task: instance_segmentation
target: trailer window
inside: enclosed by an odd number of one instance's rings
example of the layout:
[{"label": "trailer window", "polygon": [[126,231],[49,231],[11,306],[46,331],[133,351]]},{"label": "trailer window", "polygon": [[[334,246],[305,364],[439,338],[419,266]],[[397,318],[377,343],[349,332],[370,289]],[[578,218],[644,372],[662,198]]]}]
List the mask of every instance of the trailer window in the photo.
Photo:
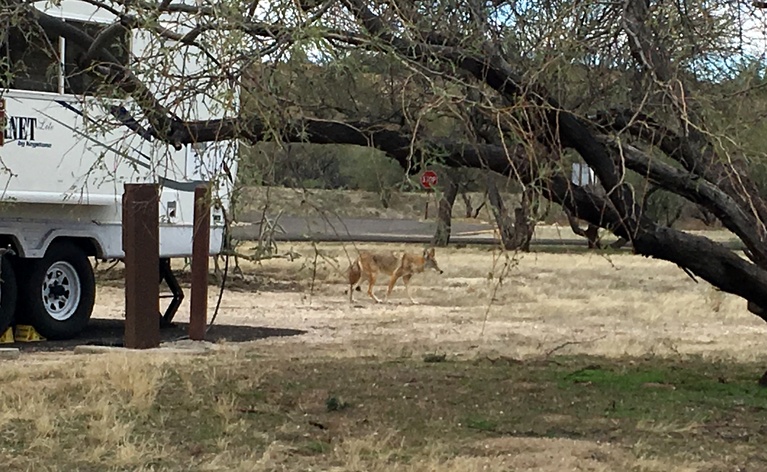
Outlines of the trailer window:
[{"label": "trailer window", "polygon": [[59,67],[58,38],[45,34],[38,30],[24,30],[14,27],[6,29],[2,44],[3,70],[0,79],[4,87],[25,90],[51,92],[58,92]]},{"label": "trailer window", "polygon": [[[12,27],[0,30],[0,87],[23,90],[84,95],[92,95],[96,93],[96,83],[90,75],[77,67],[77,59],[85,50],[72,41],[67,41],[62,38],[47,35],[38,29]],[[123,30],[106,46],[121,65],[127,66],[129,62],[130,33]],[[66,22],[75,26],[94,38],[108,25],[66,20]]]},{"label": "trailer window", "polygon": [[[77,57],[86,52],[74,42],[65,42],[64,81],[64,93],[83,95],[95,95],[97,84],[91,76],[77,67]],[[127,67],[129,59],[130,36],[128,31],[124,30],[114,37],[106,47],[109,52],[117,59],[119,64]],[[66,20],[66,22],[75,26],[86,33],[92,38],[96,38],[103,29],[109,25],[89,23],[71,20]]]}]

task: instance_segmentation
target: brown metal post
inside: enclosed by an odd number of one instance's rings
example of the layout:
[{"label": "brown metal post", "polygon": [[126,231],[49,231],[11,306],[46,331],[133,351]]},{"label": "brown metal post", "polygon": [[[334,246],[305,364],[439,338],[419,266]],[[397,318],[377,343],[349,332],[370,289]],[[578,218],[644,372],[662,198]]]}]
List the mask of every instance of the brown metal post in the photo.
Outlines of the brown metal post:
[{"label": "brown metal post", "polygon": [[124,346],[133,349],[143,349],[157,347],[160,343],[159,294],[159,211],[159,190],[157,184],[125,184],[123,198],[123,243],[125,270],[125,308],[126,312]]},{"label": "brown metal post", "polygon": [[208,278],[210,250],[210,203],[209,186],[201,185],[195,189],[194,198],[195,202],[194,213],[193,242],[191,268],[191,297],[190,302],[191,308],[189,329],[188,333],[191,340],[203,340],[206,331],[207,313]]}]

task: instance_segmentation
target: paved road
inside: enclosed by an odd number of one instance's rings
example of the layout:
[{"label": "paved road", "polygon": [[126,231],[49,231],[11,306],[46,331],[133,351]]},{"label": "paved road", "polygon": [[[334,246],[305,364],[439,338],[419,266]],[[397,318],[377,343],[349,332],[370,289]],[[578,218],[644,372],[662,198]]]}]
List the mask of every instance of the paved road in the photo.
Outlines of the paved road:
[{"label": "paved road", "polygon": [[[340,218],[336,216],[330,216],[326,219],[319,217],[305,217],[283,216],[278,221],[279,227],[275,234],[275,239],[279,241],[319,241],[392,242],[429,243],[436,229],[436,221],[425,221],[398,219],[360,218]],[[493,234],[493,225],[481,223],[453,222],[451,233],[451,243],[478,244],[497,244]],[[240,224],[232,228],[232,236],[239,240],[253,240],[258,238],[260,226],[257,222],[249,224]],[[533,239],[533,245],[584,246],[586,241],[554,239],[549,240]]]},{"label": "paved road", "polygon": [[[311,217],[281,216],[278,222],[279,227],[275,234],[275,240],[283,241],[352,242],[413,243],[430,243],[436,228],[436,221],[426,221],[399,219],[369,218],[340,218],[336,216],[328,216],[326,220],[319,216]],[[451,243],[458,243],[478,245],[485,244],[498,244],[493,233],[493,226],[485,223],[456,221],[452,223]],[[534,237],[531,246],[586,247],[586,242],[582,239],[538,238]],[[241,223],[232,228],[233,237],[239,240],[254,240],[258,238],[260,227],[259,223]],[[741,242],[725,242],[725,246],[733,250],[743,250]],[[624,246],[624,250],[631,250],[630,246]]]}]

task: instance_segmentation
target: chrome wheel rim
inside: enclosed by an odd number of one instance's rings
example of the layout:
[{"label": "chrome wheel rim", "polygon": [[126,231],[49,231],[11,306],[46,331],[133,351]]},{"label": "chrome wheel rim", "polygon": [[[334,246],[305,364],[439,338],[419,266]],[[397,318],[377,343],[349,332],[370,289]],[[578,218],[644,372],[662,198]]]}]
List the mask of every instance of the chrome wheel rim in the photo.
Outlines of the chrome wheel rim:
[{"label": "chrome wheel rim", "polygon": [[73,266],[67,262],[60,261],[51,265],[46,272],[42,285],[41,292],[43,304],[49,316],[58,321],[64,321],[70,318],[75,312],[79,304],[81,293],[81,283],[77,272]]}]

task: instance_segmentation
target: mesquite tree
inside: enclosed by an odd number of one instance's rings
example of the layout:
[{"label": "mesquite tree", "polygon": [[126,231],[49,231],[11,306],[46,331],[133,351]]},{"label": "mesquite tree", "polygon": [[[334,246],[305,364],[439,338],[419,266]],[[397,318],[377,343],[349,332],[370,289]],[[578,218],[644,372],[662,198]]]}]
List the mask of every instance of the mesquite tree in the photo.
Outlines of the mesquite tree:
[{"label": "mesquite tree", "polygon": [[[564,207],[574,217],[608,230],[630,243],[637,254],[670,261],[727,292],[743,297],[753,313],[767,319],[767,207],[760,175],[764,154],[762,113],[767,105],[763,67],[757,56],[765,40],[757,32],[762,16],[756,7],[720,0],[622,0],[617,2],[466,0],[273,0],[267,3],[247,0],[197,1],[85,0],[111,13],[114,23],[86,29],[38,11],[27,1],[3,0],[2,21],[30,35],[61,37],[81,50],[70,63],[72,74],[84,74],[115,96],[129,98],[136,132],[172,146],[236,138],[248,142],[339,144],[374,147],[387,153],[412,174],[428,163],[484,169],[512,177],[527,188]],[[675,194],[705,208],[744,243],[745,258],[708,238],[667,227],[642,212],[641,196],[651,187]],[[190,121],[174,110],[175,97],[206,93],[220,84],[228,84],[252,105],[240,108],[233,96],[211,96],[222,118],[202,122]],[[144,52],[127,63],[106,47],[116,35],[128,32],[152,38]],[[190,77],[166,62],[171,48],[207,58],[213,66]],[[574,158],[585,160],[598,177],[597,189],[571,184],[567,168]],[[164,94],[153,92],[146,82],[167,84]],[[3,81],[15,71],[7,59]]]}]

